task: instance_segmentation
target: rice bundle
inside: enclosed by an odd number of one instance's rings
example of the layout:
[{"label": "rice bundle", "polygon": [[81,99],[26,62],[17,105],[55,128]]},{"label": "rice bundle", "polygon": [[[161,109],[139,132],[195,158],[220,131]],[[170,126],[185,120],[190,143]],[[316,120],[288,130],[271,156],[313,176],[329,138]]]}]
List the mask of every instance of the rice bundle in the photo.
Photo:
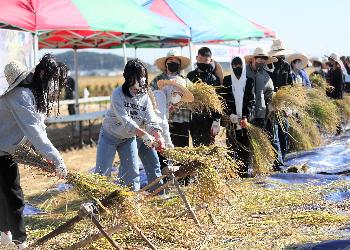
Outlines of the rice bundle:
[{"label": "rice bundle", "polygon": [[228,149],[215,146],[199,146],[201,147],[191,148],[190,147],[169,149],[165,150],[164,155],[169,159],[180,165],[180,169],[174,174],[178,177],[182,177],[188,175],[198,175],[198,181],[195,187],[196,197],[205,202],[208,203],[213,200],[220,198],[224,192],[223,190],[224,186],[222,182],[222,178],[234,177],[238,177],[237,170],[238,166],[228,154]]},{"label": "rice bundle", "polygon": [[216,93],[216,89],[215,87],[205,83],[201,81],[198,81],[188,87],[188,90],[191,91],[194,96],[194,101],[190,103],[186,104],[186,108],[191,109],[189,110],[200,112],[216,112],[220,114],[223,114],[224,106],[224,104],[221,97]]},{"label": "rice bundle", "polygon": [[310,150],[313,148],[313,144],[309,135],[307,134],[303,128],[297,121],[293,119],[289,119],[290,128],[289,130],[289,134],[291,139],[290,142],[290,146],[291,150],[295,151],[306,150]]},{"label": "rice bundle", "polygon": [[248,124],[247,128],[250,141],[250,148],[252,161],[253,175],[260,175],[267,174],[271,172],[271,168],[276,159],[276,152],[271,143],[267,134],[261,129],[251,124]]},{"label": "rice bundle", "polygon": [[[106,177],[94,174],[86,174],[70,171],[67,175],[66,179],[67,183],[72,184],[79,194],[85,198],[94,200],[102,209],[107,210],[100,202],[102,199],[113,193],[113,201],[111,207],[118,209],[119,214],[130,220],[133,218],[134,206],[133,201],[133,193],[126,188],[112,182]],[[18,163],[33,167],[43,172],[51,175],[55,175],[55,169],[53,165],[45,160],[41,155],[37,153],[31,148],[27,146],[21,146],[13,155],[14,161]]]},{"label": "rice bundle", "polygon": [[306,108],[308,104],[307,99],[307,95],[304,87],[298,85],[295,85],[291,86],[285,86],[279,89],[273,96],[272,101],[272,105],[276,111],[282,111],[288,108],[289,109],[296,110],[300,112],[301,112]]},{"label": "rice bundle", "polygon": [[308,95],[309,105],[307,109],[307,113],[314,119],[317,121],[323,131],[327,133],[335,133],[340,122],[340,118],[338,112],[337,106],[333,103],[331,99],[326,96],[325,93],[320,90],[316,89],[312,89],[307,92]]},{"label": "rice bundle", "polygon": [[313,88],[315,88],[325,91],[327,90],[329,86],[325,79],[320,75],[318,74],[311,74],[313,75],[309,75],[311,76],[309,77]]},{"label": "rice bundle", "polygon": [[334,100],[334,102],[338,109],[339,115],[340,115],[342,120],[344,123],[348,123],[350,120],[350,96],[348,95],[347,95],[342,98],[344,99],[338,99]]}]

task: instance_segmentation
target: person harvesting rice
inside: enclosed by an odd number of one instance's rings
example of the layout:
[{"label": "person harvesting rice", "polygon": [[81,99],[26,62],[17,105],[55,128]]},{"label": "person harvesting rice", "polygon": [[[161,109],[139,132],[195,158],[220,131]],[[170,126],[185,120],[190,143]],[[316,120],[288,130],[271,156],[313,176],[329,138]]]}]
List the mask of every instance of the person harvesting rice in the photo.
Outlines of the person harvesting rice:
[{"label": "person harvesting rice", "polygon": [[231,62],[231,75],[225,76],[223,82],[223,86],[221,89],[220,93],[225,102],[225,113],[229,118],[229,124],[226,125],[226,137],[227,144],[232,151],[234,158],[239,160],[244,164],[240,165],[239,174],[242,177],[248,177],[248,170],[250,154],[249,150],[250,146],[248,132],[246,128],[248,121],[252,120],[255,106],[254,80],[246,76],[246,67],[243,56],[234,56]]},{"label": "person harvesting rice", "polygon": [[48,115],[51,111],[53,103],[58,101],[60,87],[65,83],[67,75],[67,68],[63,63],[59,64],[54,57],[48,54],[44,56],[36,67],[34,73],[31,73],[25,66],[18,62],[12,62],[6,65],[4,73],[9,86],[5,92],[0,94],[0,116],[3,120],[0,124],[0,216],[1,243],[10,243],[13,241],[17,244],[19,249],[26,249],[26,234],[23,215],[24,205],[24,199],[22,190],[20,184],[20,177],[17,164],[14,161],[11,155],[28,139],[33,145],[48,161],[52,162],[56,169],[56,175],[61,178],[66,177],[67,173],[66,167],[63,160],[58,151],[52,144],[48,138],[45,130],[44,115]]},{"label": "person harvesting rice", "polygon": [[116,88],[113,92],[111,98],[111,106],[106,115],[103,121],[99,137],[96,159],[96,166],[95,173],[109,175],[116,152],[118,153],[120,159],[119,178],[123,185],[130,186],[132,190],[136,191],[140,189],[140,183],[138,157],[138,147],[136,137],[141,138],[146,146],[150,149],[144,151],[144,157],[148,159],[148,163],[153,163],[144,165],[149,183],[161,175],[159,160],[155,148],[160,151],[164,150],[165,146],[164,140],[161,134],[161,127],[156,123],[156,118],[152,104],[147,92],[148,88],[148,75],[147,70],[143,63],[138,59],[132,59],[126,64],[123,75],[125,80],[122,86]]},{"label": "person harvesting rice", "polygon": [[[165,57],[158,58],[155,62],[155,65],[163,72],[154,78],[151,83],[151,88],[156,91],[159,90],[158,85],[158,80],[168,80],[175,79],[179,77],[186,78],[180,74],[180,71],[186,69],[190,64],[190,58],[179,55],[174,50],[170,50]],[[190,132],[189,127],[191,115],[191,111],[185,108],[181,107],[176,107],[169,120],[169,126],[172,143],[177,147],[185,147],[189,146],[189,134]]]}]

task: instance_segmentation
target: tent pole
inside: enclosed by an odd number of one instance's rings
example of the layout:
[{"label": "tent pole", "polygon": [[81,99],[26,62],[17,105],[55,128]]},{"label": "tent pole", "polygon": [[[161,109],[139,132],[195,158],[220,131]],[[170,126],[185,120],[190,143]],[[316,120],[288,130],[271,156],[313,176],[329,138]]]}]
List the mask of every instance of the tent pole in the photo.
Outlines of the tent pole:
[{"label": "tent pole", "polygon": [[241,53],[241,44],[239,39],[238,42],[239,54]]},{"label": "tent pole", "polygon": [[191,38],[189,40],[189,48],[190,58],[191,66],[191,70],[194,70],[194,62],[193,53],[193,49],[192,34],[192,30],[190,26],[190,32]]},{"label": "tent pole", "polygon": [[124,67],[127,63],[126,48],[126,46],[125,41],[123,41],[122,44],[123,51],[124,61]]},{"label": "tent pole", "polygon": [[133,52],[135,52],[135,56],[133,57],[137,58],[137,47],[135,45],[134,49],[135,47],[135,51]]},{"label": "tent pole", "polygon": [[39,60],[38,61],[39,57],[38,41],[38,32],[36,31],[33,35],[33,41],[34,57],[34,67],[38,64]]},{"label": "tent pole", "polygon": [[194,65],[193,50],[193,45],[192,40],[189,40],[189,48],[190,58],[191,66],[191,70],[194,70]]},{"label": "tent pole", "polygon": [[73,51],[74,61],[75,79],[75,85],[74,89],[75,95],[75,110],[78,115],[79,113],[79,94],[78,77],[78,57],[77,48],[74,48]]}]

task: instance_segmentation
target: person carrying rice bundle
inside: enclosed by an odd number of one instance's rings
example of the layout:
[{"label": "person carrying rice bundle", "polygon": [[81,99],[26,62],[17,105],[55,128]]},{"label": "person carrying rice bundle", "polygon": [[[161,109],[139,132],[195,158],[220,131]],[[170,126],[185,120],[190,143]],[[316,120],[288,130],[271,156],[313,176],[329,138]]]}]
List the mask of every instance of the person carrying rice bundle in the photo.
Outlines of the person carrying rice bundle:
[{"label": "person carrying rice bundle", "polygon": [[[168,120],[172,113],[177,109],[183,104],[186,103],[193,102],[194,98],[193,94],[185,87],[189,84],[183,77],[179,76],[175,78],[170,80],[159,80],[157,84],[158,90],[153,91],[156,101],[156,110],[157,122],[162,129],[162,135],[165,140],[165,148],[174,148],[169,128]],[[158,152],[158,156],[160,160],[161,168],[162,170],[166,165],[166,158],[159,153]],[[142,159],[142,155],[139,153],[140,158]]]},{"label": "person carrying rice bundle", "polygon": [[[285,86],[292,85],[293,83],[291,72],[291,68],[290,64],[286,60],[286,56],[292,53],[292,51],[285,48],[284,44],[279,38],[273,41],[271,48],[271,50],[267,53],[271,56],[275,57],[279,61],[272,63],[273,72],[269,73],[274,85],[274,91],[277,91],[281,88]],[[284,111],[276,122],[274,114],[269,117],[269,121],[272,126],[276,127],[277,131],[276,133],[278,137],[279,144],[277,143],[272,143],[280,156],[278,162],[277,160],[274,166],[275,170],[280,170],[282,164],[284,165],[285,158],[288,151],[288,143],[289,136],[288,134],[289,126],[287,117],[291,114],[289,112]]]},{"label": "person carrying rice bundle", "polygon": [[232,151],[232,157],[242,162],[240,165],[239,174],[242,177],[248,177],[248,171],[250,155],[250,145],[248,133],[246,128],[248,121],[252,121],[255,105],[254,80],[246,76],[246,67],[244,59],[242,56],[235,56],[231,61],[231,74],[224,77],[223,85],[220,91],[221,96],[224,98],[225,104],[225,114],[229,117],[229,121],[226,125],[226,141],[228,146]]},{"label": "person carrying rice bundle", "polygon": [[5,66],[4,74],[9,86],[6,91],[0,94],[0,117],[3,119],[0,125],[0,218],[1,244],[7,243],[11,244],[12,240],[16,243],[19,249],[26,249],[26,233],[23,212],[25,206],[24,201],[23,192],[20,183],[20,177],[18,167],[12,156],[17,149],[28,140],[46,159],[47,161],[52,162],[56,170],[56,175],[61,178],[65,178],[67,174],[67,170],[64,162],[60,154],[48,138],[46,133],[44,121],[45,116],[51,113],[53,103],[58,101],[59,97],[59,91],[66,80],[68,68],[63,63],[58,63],[52,55],[46,54],[35,68],[34,73],[31,73],[25,66],[18,62],[11,62]]},{"label": "person carrying rice bundle", "polygon": [[[207,146],[213,143],[215,136],[219,134],[220,130],[220,121],[221,115],[214,111],[208,112],[205,111],[201,112],[192,112],[192,118],[190,124],[190,130],[193,142],[193,146],[198,146],[202,145]],[[189,80],[195,84],[199,81],[215,87],[221,86],[222,70],[221,66],[212,59],[212,54],[211,50],[207,47],[203,47],[198,50],[198,54],[196,57],[197,63],[197,67],[194,71],[189,72],[187,76]]]},{"label": "person carrying rice bundle", "polygon": [[[186,69],[190,64],[190,58],[179,55],[175,50],[170,50],[165,57],[158,58],[155,62],[155,65],[163,72],[152,80],[151,85],[152,90],[159,90],[158,85],[158,80],[168,80],[175,79],[179,77],[186,78],[180,74],[180,71]],[[176,107],[174,111],[169,118],[169,126],[171,139],[174,146],[179,147],[185,147],[189,146],[190,121],[191,115],[191,111],[183,107]]]}]

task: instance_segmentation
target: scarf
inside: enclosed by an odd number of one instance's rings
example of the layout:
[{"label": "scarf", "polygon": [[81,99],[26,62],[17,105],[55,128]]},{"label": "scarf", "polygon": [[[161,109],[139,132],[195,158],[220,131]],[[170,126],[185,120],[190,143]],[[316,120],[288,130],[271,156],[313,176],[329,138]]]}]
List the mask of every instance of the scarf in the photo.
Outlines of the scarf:
[{"label": "scarf", "polygon": [[246,76],[246,68],[245,61],[244,57],[239,55],[240,56],[235,56],[231,59],[238,57],[242,60],[242,73],[239,79],[237,79],[237,78],[233,71],[232,66],[230,67],[231,71],[231,78],[232,86],[231,84],[232,92],[233,94],[235,99],[236,115],[240,118],[242,118],[243,100],[247,77]]}]

